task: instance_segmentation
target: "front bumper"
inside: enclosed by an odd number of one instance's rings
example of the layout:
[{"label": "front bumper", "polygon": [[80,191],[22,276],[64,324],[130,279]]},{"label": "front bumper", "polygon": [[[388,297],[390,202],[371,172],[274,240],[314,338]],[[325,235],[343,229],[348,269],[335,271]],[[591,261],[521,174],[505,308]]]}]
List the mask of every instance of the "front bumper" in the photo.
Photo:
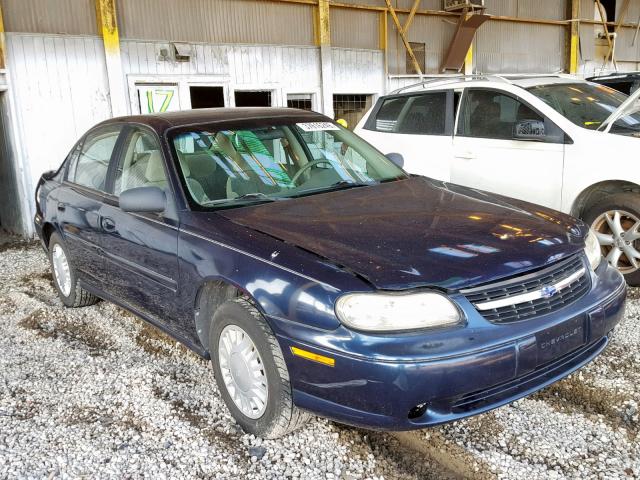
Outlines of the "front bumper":
[{"label": "front bumper", "polygon": [[[358,334],[342,327],[332,332],[314,329],[281,319],[270,319],[282,348],[292,381],[294,402],[300,407],[340,422],[371,428],[395,430],[409,430],[456,420],[487,411],[528,395],[566,376],[595,358],[607,345],[610,332],[623,316],[626,287],[623,277],[611,268],[603,264],[592,278],[592,287],[589,293],[573,304],[546,316],[509,325],[493,325],[483,319],[472,306],[458,299],[468,318],[468,323],[464,328],[436,334],[407,334],[394,337]],[[335,366],[322,365],[293,355],[290,347],[297,347],[335,359]]]}]

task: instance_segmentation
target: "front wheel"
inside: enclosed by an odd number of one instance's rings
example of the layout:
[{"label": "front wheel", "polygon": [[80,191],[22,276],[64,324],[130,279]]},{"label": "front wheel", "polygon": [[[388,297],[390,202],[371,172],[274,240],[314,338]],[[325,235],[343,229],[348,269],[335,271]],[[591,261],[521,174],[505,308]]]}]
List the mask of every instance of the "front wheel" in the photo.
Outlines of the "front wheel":
[{"label": "front wheel", "polygon": [[600,243],[603,255],[611,265],[618,269],[625,277],[626,282],[632,286],[640,286],[640,196],[633,193],[618,193],[610,196],[596,205],[589,208],[582,217],[594,230]]},{"label": "front wheel", "polygon": [[209,348],[216,382],[223,398],[232,415],[241,427],[247,432],[263,438],[278,438],[294,430],[305,423],[310,418],[308,414],[300,410],[293,404],[291,387],[288,371],[279,345],[270,328],[258,310],[247,300],[242,297],[227,301],[219,307],[214,316],[209,341]]}]

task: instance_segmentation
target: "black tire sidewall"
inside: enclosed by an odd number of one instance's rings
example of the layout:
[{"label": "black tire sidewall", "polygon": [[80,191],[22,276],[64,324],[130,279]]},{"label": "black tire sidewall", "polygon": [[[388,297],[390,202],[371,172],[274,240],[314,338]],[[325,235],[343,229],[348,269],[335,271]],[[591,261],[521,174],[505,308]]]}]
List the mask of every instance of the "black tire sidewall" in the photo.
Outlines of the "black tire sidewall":
[{"label": "black tire sidewall", "polygon": [[[258,319],[249,312],[240,304],[233,301],[226,301],[216,312],[213,319],[213,324],[210,331],[209,348],[215,379],[221,394],[232,415],[245,431],[261,437],[267,436],[277,422],[283,411],[282,405],[283,393],[283,382],[273,356],[270,344],[263,329],[271,330],[262,316]],[[235,325],[243,329],[250,337],[258,351],[265,369],[267,380],[268,399],[264,414],[259,419],[252,419],[244,415],[236,406],[223,381],[218,359],[218,344],[221,333],[227,325]]]},{"label": "black tire sidewall", "polygon": [[[64,242],[58,233],[53,233],[51,236],[48,247],[48,254],[53,282],[53,283],[59,297],[65,306],[69,307],[73,307],[75,302],[76,288],[77,276],[71,262],[68,250]],[[71,285],[70,294],[66,297],[59,287],[55,274],[53,259],[53,250],[55,244],[58,244],[63,250],[69,265],[69,269],[71,280]]]},{"label": "black tire sidewall", "polygon": [[[640,218],[640,195],[633,193],[621,193],[608,196],[599,202],[586,209],[582,216],[583,221],[592,228],[593,223],[599,216],[605,212],[613,210],[624,210]],[[640,286],[640,269],[636,271],[623,276],[629,286]]]}]

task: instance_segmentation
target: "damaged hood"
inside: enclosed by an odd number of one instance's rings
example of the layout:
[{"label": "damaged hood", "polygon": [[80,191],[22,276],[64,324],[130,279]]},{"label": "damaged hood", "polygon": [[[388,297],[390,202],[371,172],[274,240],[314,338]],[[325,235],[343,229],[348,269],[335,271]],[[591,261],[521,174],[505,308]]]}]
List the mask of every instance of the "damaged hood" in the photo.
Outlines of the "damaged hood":
[{"label": "damaged hood", "polygon": [[633,93],[614,111],[610,115],[600,126],[598,130],[609,133],[614,123],[623,117],[640,111],[640,88]]},{"label": "damaged hood", "polygon": [[342,268],[364,278],[377,288],[394,290],[425,286],[432,286],[452,290],[493,281],[544,266],[581,250],[586,227],[580,222],[558,212],[523,202],[421,177],[413,177],[406,180],[321,194],[217,212],[231,221],[315,253]]}]

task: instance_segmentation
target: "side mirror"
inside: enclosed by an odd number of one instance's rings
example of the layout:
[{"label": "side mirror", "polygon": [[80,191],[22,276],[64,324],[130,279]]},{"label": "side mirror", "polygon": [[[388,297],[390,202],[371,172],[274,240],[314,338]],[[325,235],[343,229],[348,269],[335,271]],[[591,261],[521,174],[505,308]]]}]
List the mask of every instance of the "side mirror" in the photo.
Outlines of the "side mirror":
[{"label": "side mirror", "polygon": [[119,205],[123,211],[135,213],[160,213],[166,210],[167,202],[165,192],[158,187],[152,186],[144,187],[133,188],[125,191],[120,194]]},{"label": "side mirror", "polygon": [[404,159],[402,155],[403,154],[393,152],[385,155],[386,157],[387,158],[397,166],[401,168],[403,168],[404,163]]},{"label": "side mirror", "polygon": [[54,178],[57,173],[57,171],[55,170],[51,170],[45,172],[41,175],[43,179],[48,180],[50,180]]},{"label": "side mirror", "polygon": [[539,141],[544,141],[547,137],[545,129],[545,123],[540,120],[521,120],[514,125],[513,138],[518,140]]}]

